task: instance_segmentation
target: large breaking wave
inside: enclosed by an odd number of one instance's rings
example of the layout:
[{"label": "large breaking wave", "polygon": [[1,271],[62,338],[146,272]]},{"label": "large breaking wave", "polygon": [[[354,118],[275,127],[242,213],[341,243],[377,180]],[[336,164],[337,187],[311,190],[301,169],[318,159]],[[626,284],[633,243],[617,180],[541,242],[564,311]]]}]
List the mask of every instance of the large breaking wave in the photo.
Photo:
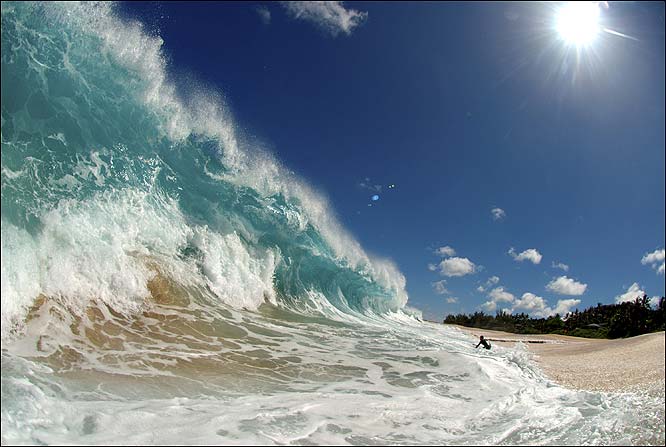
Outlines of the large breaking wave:
[{"label": "large breaking wave", "polygon": [[19,329],[36,296],[58,297],[78,309],[93,297],[121,312],[135,312],[151,294],[147,284],[158,272],[182,285],[197,285],[210,291],[211,299],[238,308],[256,309],[263,301],[307,312],[333,307],[343,312],[384,312],[401,310],[407,300],[404,277],[390,262],[371,259],[337,222],[324,197],[307,186],[267,153],[245,146],[237,136],[233,119],[218,94],[198,91],[186,98],[177,97],[175,86],[167,81],[161,38],[147,36],[139,23],[125,24],[117,18],[108,4],[2,4],[2,308],[3,338]]}]

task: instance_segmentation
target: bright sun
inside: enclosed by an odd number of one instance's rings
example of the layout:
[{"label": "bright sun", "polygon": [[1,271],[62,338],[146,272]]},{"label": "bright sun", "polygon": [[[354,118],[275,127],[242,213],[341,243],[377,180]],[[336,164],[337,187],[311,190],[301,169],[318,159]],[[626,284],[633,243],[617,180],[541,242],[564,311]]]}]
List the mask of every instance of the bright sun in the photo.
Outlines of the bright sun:
[{"label": "bright sun", "polygon": [[589,45],[593,41],[600,31],[599,20],[600,12],[598,2],[584,1],[567,2],[557,13],[556,20],[556,28],[560,36],[567,44],[582,47]]}]

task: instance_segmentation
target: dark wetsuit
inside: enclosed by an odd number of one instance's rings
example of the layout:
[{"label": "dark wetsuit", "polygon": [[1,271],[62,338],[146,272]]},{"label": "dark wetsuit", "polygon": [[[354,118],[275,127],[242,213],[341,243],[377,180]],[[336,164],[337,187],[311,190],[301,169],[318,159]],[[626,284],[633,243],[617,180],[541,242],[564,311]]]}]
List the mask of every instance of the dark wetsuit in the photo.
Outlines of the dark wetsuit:
[{"label": "dark wetsuit", "polygon": [[491,349],[491,345],[486,341],[488,340],[482,339],[476,346],[477,349],[479,346],[480,345],[484,345],[482,346],[486,349]]}]

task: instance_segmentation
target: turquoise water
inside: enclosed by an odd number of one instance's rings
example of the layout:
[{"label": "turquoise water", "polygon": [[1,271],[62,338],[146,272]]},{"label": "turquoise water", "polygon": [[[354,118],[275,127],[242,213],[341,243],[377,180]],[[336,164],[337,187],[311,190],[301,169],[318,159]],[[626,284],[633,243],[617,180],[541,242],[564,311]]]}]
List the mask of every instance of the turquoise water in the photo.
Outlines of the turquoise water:
[{"label": "turquoise water", "polygon": [[664,398],[576,392],[557,387],[544,378],[524,350],[474,351],[472,341],[457,331],[419,321],[420,314],[406,305],[405,278],[390,261],[373,258],[339,225],[324,195],[314,190],[272,156],[239,136],[233,116],[218,93],[202,90],[181,96],[169,79],[159,37],[146,34],[140,24],[123,22],[110,4],[43,4],[2,2],[2,439],[5,443],[152,443],[521,444],[664,443]]}]

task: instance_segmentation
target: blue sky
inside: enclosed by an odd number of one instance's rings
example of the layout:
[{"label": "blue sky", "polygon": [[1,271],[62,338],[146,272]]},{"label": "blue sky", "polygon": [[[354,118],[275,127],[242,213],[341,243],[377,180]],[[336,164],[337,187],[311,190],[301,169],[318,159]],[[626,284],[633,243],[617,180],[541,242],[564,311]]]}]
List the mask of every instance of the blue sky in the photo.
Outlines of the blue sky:
[{"label": "blue sky", "polygon": [[665,173],[664,4],[631,2],[597,5],[603,30],[587,48],[568,47],[553,26],[560,4],[534,3],[337,3],[313,5],[294,3],[133,2],[121,4],[121,12],[144,23],[148,31],[162,36],[170,72],[182,89],[204,88],[221,92],[233,111],[244,139],[257,141],[329,198],[340,220],[371,254],[392,259],[406,276],[411,305],[423,310],[425,318],[440,320],[448,313],[508,308],[538,315],[564,309],[612,302],[628,291],[642,290],[653,296],[664,294]]}]

